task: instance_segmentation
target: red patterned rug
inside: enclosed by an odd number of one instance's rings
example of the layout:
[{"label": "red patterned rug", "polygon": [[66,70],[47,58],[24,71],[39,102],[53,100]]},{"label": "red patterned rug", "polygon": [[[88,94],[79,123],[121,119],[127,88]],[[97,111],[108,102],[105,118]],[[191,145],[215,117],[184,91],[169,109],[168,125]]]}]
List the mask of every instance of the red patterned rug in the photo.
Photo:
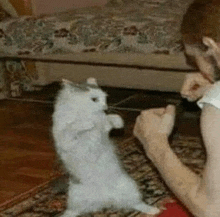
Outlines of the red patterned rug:
[{"label": "red patterned rug", "polygon": [[[176,200],[163,181],[154,166],[146,156],[139,142],[133,137],[131,137],[120,143],[118,148],[119,155],[123,162],[127,171],[137,182],[143,195],[144,200],[146,203],[155,205],[164,208],[164,211],[157,217],[189,217],[191,216],[183,206]],[[4,207],[1,207],[0,217],[45,217],[60,216],[62,212],[66,209],[66,202],[67,198],[66,195],[68,176],[63,175],[39,187],[38,188],[24,194],[25,196],[23,200],[16,198],[11,203]],[[194,137],[186,137],[179,135],[175,135],[171,144],[172,148],[185,165],[189,167],[197,173],[201,172],[203,168],[205,160],[205,153],[201,143],[200,138]],[[96,213],[89,213],[82,216],[85,217],[140,217],[144,215],[139,212],[128,212],[125,210],[111,210],[107,209]]]}]

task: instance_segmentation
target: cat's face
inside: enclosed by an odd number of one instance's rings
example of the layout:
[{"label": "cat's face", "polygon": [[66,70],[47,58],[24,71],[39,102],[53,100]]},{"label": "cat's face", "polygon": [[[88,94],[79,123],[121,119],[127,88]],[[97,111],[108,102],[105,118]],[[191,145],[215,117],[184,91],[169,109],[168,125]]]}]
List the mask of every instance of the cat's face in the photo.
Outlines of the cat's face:
[{"label": "cat's face", "polygon": [[107,94],[102,91],[101,89],[93,87],[88,87],[89,90],[83,94],[83,96],[79,98],[82,104],[80,105],[84,105],[88,108],[85,109],[90,109],[95,112],[96,111],[102,111],[107,109]]},{"label": "cat's face", "polygon": [[63,83],[64,86],[61,94],[59,98],[61,99],[63,103],[67,104],[73,109],[84,112],[87,114],[89,113],[93,113],[106,110],[107,108],[107,94],[100,89],[94,81],[96,80],[89,81],[89,79],[88,79],[86,84],[75,84],[71,82],[65,80]]}]

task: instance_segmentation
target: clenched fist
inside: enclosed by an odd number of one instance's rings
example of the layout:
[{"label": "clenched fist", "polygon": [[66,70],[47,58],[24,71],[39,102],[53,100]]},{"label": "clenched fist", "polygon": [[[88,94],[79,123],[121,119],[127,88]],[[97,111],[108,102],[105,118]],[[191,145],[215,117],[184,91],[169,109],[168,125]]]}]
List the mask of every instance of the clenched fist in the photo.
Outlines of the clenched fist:
[{"label": "clenched fist", "polygon": [[157,139],[161,137],[166,137],[168,138],[171,133],[173,129],[175,118],[175,106],[171,105],[169,105],[165,108],[158,108],[146,110],[142,111],[140,115],[137,117],[133,132],[134,134],[140,141],[144,146],[151,146],[151,141],[155,141]]},{"label": "clenched fist", "polygon": [[181,92],[181,96],[189,101],[195,101],[202,97],[204,94],[212,85],[209,80],[204,78],[204,76],[200,73],[191,73],[187,75],[186,75]]}]

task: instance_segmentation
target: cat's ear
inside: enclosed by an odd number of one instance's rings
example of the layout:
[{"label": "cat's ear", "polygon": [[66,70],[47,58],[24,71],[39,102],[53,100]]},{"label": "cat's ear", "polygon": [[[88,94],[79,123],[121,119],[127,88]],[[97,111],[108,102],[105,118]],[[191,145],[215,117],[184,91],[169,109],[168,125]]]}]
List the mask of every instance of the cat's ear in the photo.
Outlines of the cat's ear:
[{"label": "cat's ear", "polygon": [[80,89],[77,84],[73,83],[73,82],[66,79],[62,79],[62,86],[67,90],[73,90],[78,91],[78,89]]},{"label": "cat's ear", "polygon": [[65,85],[70,85],[74,83],[66,79],[62,79],[62,84]]},{"label": "cat's ear", "polygon": [[62,83],[63,87],[65,87],[66,89],[70,89],[68,88],[72,89],[75,85],[72,81],[66,79],[62,79]]},{"label": "cat's ear", "polygon": [[98,86],[96,79],[92,77],[91,77],[87,79],[87,84],[92,85]]}]

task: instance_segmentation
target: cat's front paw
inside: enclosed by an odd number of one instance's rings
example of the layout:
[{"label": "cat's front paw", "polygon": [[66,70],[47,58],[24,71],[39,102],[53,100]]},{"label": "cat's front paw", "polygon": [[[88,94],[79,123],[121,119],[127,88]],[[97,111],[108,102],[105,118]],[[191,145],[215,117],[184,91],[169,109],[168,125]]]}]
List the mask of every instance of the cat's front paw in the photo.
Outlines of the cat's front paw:
[{"label": "cat's front paw", "polygon": [[122,118],[120,118],[122,117],[116,114],[109,114],[108,117],[109,121],[113,127],[114,128],[119,129],[124,127],[124,122]]}]

